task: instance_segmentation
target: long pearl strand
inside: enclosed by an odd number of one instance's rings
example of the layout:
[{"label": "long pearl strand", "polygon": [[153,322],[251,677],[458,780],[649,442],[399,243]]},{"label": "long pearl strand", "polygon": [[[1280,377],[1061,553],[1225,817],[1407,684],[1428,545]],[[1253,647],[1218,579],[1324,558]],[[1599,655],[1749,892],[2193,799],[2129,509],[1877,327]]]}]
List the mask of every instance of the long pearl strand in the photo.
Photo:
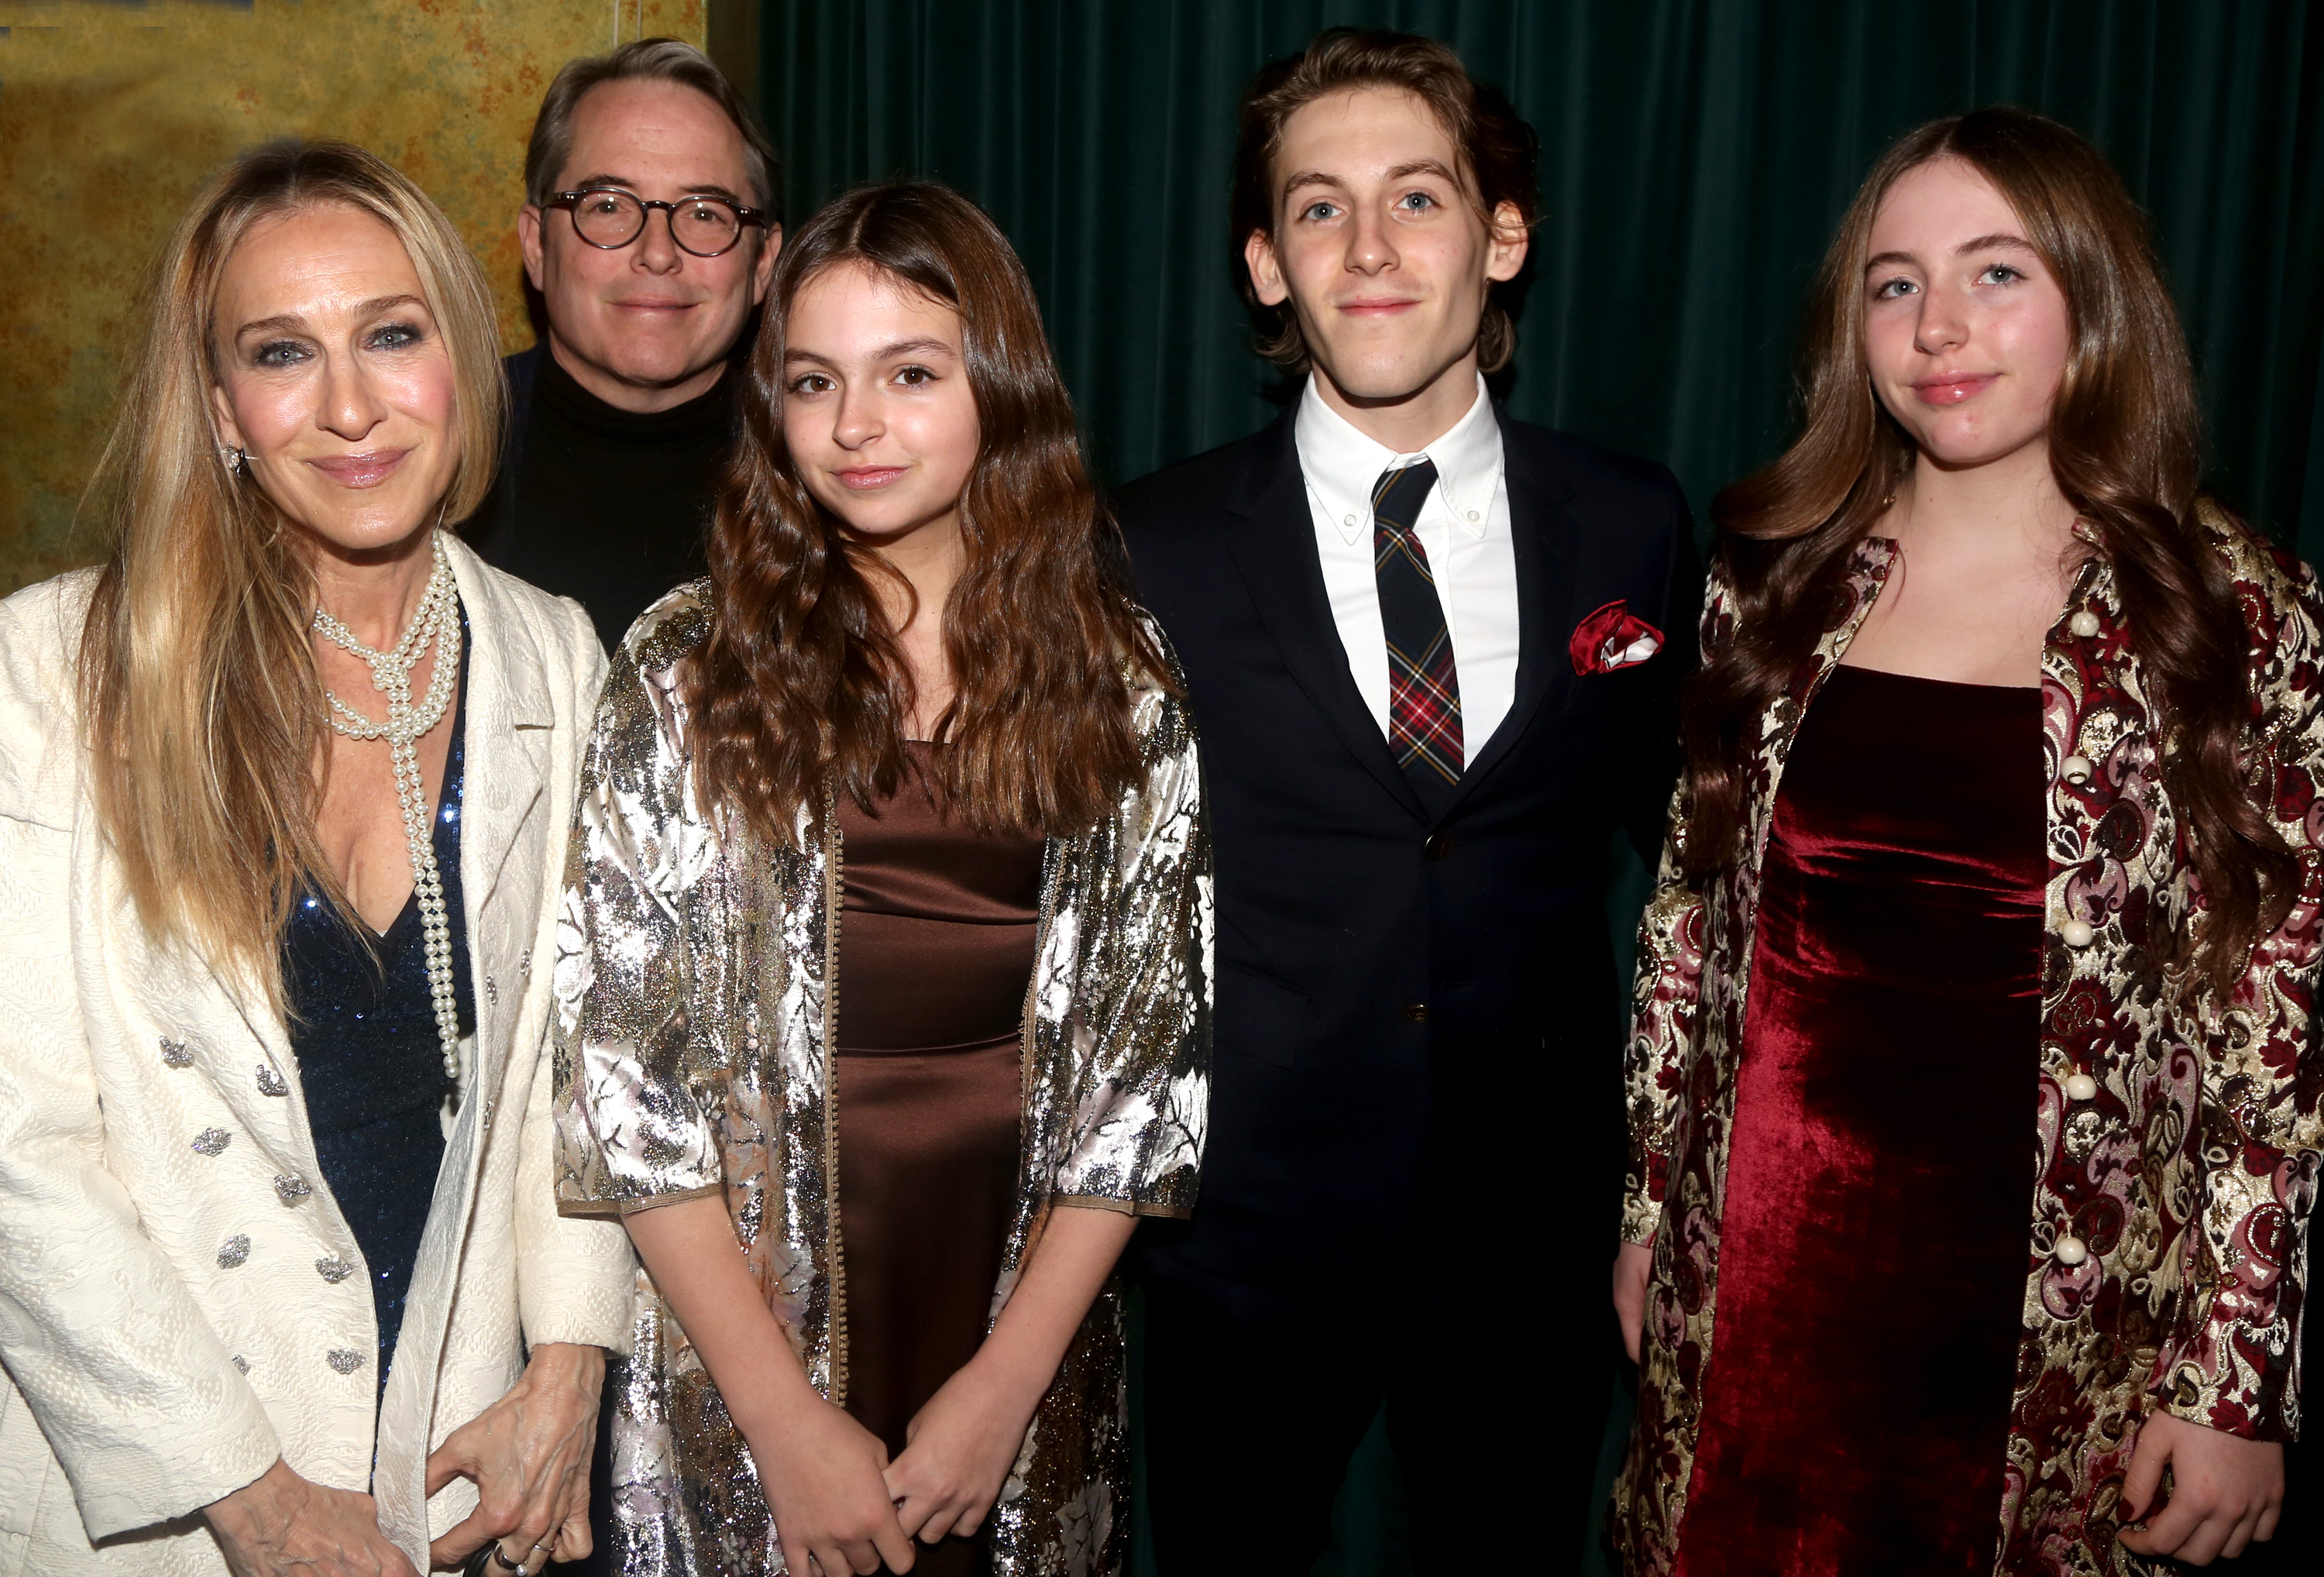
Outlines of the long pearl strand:
[{"label": "long pearl strand", "polygon": [[[414,616],[394,648],[383,653],[361,644],[345,624],[318,606],[312,623],[316,632],[368,664],[375,688],[390,701],[386,721],[376,724],[326,689],[330,725],[337,733],[358,740],[388,740],[423,927],[427,972],[446,1074],[456,1083],[460,1075],[459,1038],[450,940],[440,876],[433,848],[430,810],[417,758],[416,743],[443,718],[455,692],[459,664],[457,597],[448,558],[440,533],[433,537],[433,568]],[[432,645],[438,654],[425,696],[415,706],[411,691],[411,672]]]}]

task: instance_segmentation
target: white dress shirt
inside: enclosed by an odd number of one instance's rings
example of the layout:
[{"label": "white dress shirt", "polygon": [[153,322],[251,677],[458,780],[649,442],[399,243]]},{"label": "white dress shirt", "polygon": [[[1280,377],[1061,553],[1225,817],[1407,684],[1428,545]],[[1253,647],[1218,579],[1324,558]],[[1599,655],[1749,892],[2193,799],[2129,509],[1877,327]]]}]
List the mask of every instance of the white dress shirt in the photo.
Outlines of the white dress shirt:
[{"label": "white dress shirt", "polygon": [[1325,404],[1311,374],[1295,420],[1296,445],[1308,494],[1325,589],[1351,674],[1385,738],[1389,733],[1390,680],[1373,552],[1372,492],[1382,472],[1431,460],[1439,478],[1416,526],[1445,614],[1456,665],[1465,763],[1475,761],[1512,706],[1519,650],[1519,615],[1501,436],[1481,374],[1472,407],[1446,432],[1418,453],[1399,455],[1370,438]]}]

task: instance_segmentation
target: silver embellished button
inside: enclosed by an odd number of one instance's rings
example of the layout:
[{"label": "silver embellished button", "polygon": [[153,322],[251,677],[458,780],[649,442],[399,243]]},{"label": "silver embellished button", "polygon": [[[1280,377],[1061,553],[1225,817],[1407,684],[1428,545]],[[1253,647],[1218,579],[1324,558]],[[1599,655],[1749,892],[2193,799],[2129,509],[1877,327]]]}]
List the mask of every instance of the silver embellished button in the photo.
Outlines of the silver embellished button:
[{"label": "silver embellished button", "polygon": [[343,1376],[351,1374],[363,1366],[364,1359],[361,1353],[353,1349],[332,1349],[327,1356],[327,1361],[333,1370]]},{"label": "silver embellished button", "polygon": [[2069,918],[2061,925],[2058,935],[2068,946],[2079,949],[2089,946],[2095,939],[2095,929],[2087,922],[2077,918]]},{"label": "silver embellished button", "polygon": [[2080,1266],[2089,1257],[2089,1249],[2082,1240],[2071,1235],[2063,1235],[2057,1240],[2053,1249],[2054,1258],[2061,1264],[2068,1267]]},{"label": "silver embellished button", "polygon": [[2073,635],[2080,638],[2088,639],[2098,634],[2100,628],[2100,622],[2097,614],[2087,609],[2075,612],[2069,622],[2069,626]]},{"label": "silver embellished button", "polygon": [[175,1069],[181,1069],[191,1065],[194,1060],[194,1054],[187,1044],[162,1036],[159,1041],[161,1056],[166,1066]]},{"label": "silver embellished button", "polygon": [[2062,1085],[2067,1097],[2075,1102],[2089,1102],[2096,1097],[2098,1088],[2097,1081],[2089,1073],[2078,1072],[2068,1076]]},{"label": "silver embellished button", "polygon": [[197,1153],[208,1157],[216,1157],[227,1148],[232,1137],[225,1129],[213,1127],[204,1130],[192,1140],[191,1147]]},{"label": "silver embellished button", "polygon": [[2068,781],[2079,784],[2087,782],[2094,773],[2093,763],[2086,757],[2080,755],[2070,755],[2061,761],[2060,767],[2061,776]]},{"label": "silver embellished button", "polygon": [[246,1359],[239,1355],[234,1355],[231,1360],[240,1372],[245,1375],[249,1372],[250,1366]]},{"label": "silver embellished button", "polygon": [[275,1190],[282,1203],[287,1205],[294,1204],[309,1196],[312,1192],[310,1186],[302,1177],[287,1175],[277,1175],[273,1181]]},{"label": "silver embellished button", "polygon": [[251,1240],[247,1235],[236,1234],[226,1240],[217,1250],[217,1262],[221,1268],[236,1268],[245,1263],[251,1251]]},{"label": "silver embellished button", "polygon": [[289,1087],[286,1080],[271,1065],[262,1064],[257,1065],[255,1072],[257,1086],[263,1095],[272,1097],[285,1097],[289,1093]]},{"label": "silver embellished button", "polygon": [[530,954],[529,950],[521,955],[519,967],[521,978],[529,981],[530,975]]},{"label": "silver embellished button", "polygon": [[315,1263],[316,1271],[327,1282],[336,1286],[355,1273],[355,1265],[336,1253],[318,1259]]}]

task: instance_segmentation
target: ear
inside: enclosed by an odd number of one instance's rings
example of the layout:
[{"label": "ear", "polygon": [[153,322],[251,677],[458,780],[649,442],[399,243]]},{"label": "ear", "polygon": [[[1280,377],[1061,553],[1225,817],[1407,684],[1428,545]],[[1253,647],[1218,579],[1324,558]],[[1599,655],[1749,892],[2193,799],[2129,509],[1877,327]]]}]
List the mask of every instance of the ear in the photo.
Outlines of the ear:
[{"label": "ear", "polygon": [[1247,239],[1245,248],[1246,265],[1257,296],[1261,304],[1270,307],[1279,306],[1289,298],[1289,290],[1283,278],[1278,258],[1270,238],[1264,230],[1254,229]]},{"label": "ear", "polygon": [[219,444],[240,449],[247,448],[233,414],[232,406],[222,385],[212,383],[211,388],[213,410],[217,427],[217,440]]},{"label": "ear", "polygon": [[1529,251],[1530,235],[1521,212],[1516,203],[1505,200],[1498,204],[1492,214],[1486,274],[1489,281],[1501,281],[1514,278],[1521,269]]},{"label": "ear", "polygon": [[534,290],[546,292],[543,279],[544,246],[542,209],[529,202],[520,209],[517,226],[527,279]]},{"label": "ear", "polygon": [[752,304],[756,306],[762,303],[770,284],[772,270],[779,254],[784,237],[780,224],[770,223],[766,227],[766,237],[753,267]]}]

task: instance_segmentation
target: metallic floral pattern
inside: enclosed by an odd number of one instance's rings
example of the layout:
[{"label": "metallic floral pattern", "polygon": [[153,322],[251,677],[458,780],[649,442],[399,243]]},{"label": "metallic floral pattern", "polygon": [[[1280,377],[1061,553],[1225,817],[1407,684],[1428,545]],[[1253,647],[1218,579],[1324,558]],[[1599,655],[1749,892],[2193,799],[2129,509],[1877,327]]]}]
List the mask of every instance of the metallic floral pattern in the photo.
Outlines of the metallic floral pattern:
[{"label": "metallic floral pattern", "polygon": [[[835,816],[804,816],[796,845],[769,849],[727,814],[704,815],[696,795],[678,671],[709,628],[706,582],[674,592],[639,622],[613,667],[588,756],[554,964],[558,1202],[567,1213],[609,1214],[714,1194],[725,1203],[750,1268],[818,1391],[844,1405],[848,1381],[831,1071],[840,853]],[[1139,1213],[1185,1214],[1194,1199],[1206,1115],[1212,945],[1211,861],[1188,714],[1168,692],[1139,684],[1132,693],[1148,771],[1099,828],[1047,842],[1037,956],[1025,1028],[1025,1167],[993,1309],[997,1314],[1054,1204],[1074,1201]],[[641,1577],[783,1572],[771,1518],[746,1448],[698,1359],[641,1271],[629,1378],[615,1422],[613,1493],[622,1570]],[[990,1522],[998,1577],[1111,1577],[1126,1560],[1126,1406],[1119,1293],[1100,1295],[1039,1409]]]},{"label": "metallic floral pattern", "polygon": [[[2245,613],[2255,704],[2247,745],[2257,803],[2301,862],[2302,883],[2286,919],[2260,943],[2230,1001],[2187,1000],[2152,944],[2188,924],[2204,904],[2160,770],[2166,720],[2134,649],[2109,563],[2093,552],[2043,654],[2049,873],[2039,1089],[2028,1114],[2039,1169],[2030,1194],[2024,1324],[1997,1524],[1995,1572],[2083,1576],[2167,1570],[2120,1548],[2120,1490],[2139,1423],[2154,1409],[2242,1436],[2282,1440],[2298,1431],[2296,1361],[2309,1216],[2324,1166],[2324,1083],[2309,1046],[2324,933],[2324,805],[2316,793],[2324,768],[2324,609],[2313,573],[2209,512],[2208,533]],[[1875,538],[1858,548],[1844,594],[1810,662],[1763,717],[1747,773],[1748,856],[1697,890],[1676,873],[1687,805],[1682,784],[1656,890],[1643,919],[1628,1074],[1632,1157],[1623,1213],[1626,1239],[1654,1243],[1637,1420],[1616,1496],[1618,1541],[1630,1572],[1669,1572],[1682,1540],[1703,1393],[1717,1381],[1716,1320],[1720,1213],[1763,855],[1785,759],[1802,716],[1882,590],[1895,544]],[[1734,606],[1715,576],[1702,624],[1706,651],[1734,639]],[[1941,763],[1896,762],[1886,770],[1942,770]]]}]

